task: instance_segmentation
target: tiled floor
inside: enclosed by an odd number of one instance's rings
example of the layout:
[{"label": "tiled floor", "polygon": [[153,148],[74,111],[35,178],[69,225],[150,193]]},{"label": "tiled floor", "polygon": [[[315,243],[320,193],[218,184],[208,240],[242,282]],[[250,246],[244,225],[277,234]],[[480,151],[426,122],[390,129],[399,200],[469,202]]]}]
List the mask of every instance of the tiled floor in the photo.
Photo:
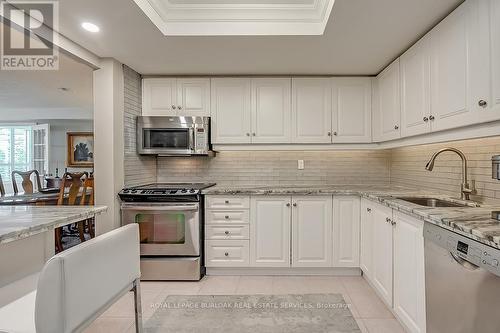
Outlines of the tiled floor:
[{"label": "tiled floor", "polygon": [[[253,276],[209,276],[198,282],[145,282],[141,283],[142,293],[143,317],[145,322],[154,312],[153,305],[163,301],[169,295],[184,295],[250,294],[284,294],[307,293],[341,293],[347,303],[351,304],[351,310],[362,332],[377,333],[399,333],[405,332],[392,314],[362,277],[281,277]],[[132,294],[125,296],[109,309],[88,328],[84,333],[112,333],[125,332],[130,333],[134,332],[134,315]]]}]

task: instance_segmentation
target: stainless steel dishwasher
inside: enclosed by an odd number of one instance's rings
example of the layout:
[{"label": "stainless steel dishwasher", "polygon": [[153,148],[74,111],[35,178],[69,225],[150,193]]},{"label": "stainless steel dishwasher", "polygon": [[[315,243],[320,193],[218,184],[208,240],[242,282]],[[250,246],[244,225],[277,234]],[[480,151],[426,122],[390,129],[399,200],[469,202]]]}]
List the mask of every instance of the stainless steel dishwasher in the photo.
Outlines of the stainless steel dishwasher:
[{"label": "stainless steel dishwasher", "polygon": [[426,310],[427,326],[427,333],[500,333],[500,250],[483,244],[427,222],[424,227],[425,255]]}]

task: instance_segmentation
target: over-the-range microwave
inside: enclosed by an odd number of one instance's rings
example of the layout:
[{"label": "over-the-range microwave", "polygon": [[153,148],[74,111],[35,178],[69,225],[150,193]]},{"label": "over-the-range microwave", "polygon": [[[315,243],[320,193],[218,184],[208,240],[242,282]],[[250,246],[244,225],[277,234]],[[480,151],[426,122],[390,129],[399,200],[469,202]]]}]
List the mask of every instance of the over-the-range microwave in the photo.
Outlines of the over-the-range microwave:
[{"label": "over-the-range microwave", "polygon": [[172,116],[139,116],[137,119],[137,150],[139,154],[144,155],[171,156],[210,156],[215,153],[211,150],[210,131],[210,117]]}]

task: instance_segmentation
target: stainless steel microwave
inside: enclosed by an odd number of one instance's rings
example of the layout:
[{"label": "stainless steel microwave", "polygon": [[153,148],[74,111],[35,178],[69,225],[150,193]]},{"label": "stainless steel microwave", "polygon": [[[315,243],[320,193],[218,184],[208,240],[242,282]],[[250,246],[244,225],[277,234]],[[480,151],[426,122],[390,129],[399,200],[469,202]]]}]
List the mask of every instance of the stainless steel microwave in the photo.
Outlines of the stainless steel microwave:
[{"label": "stainless steel microwave", "polygon": [[212,155],[210,140],[210,117],[167,116],[139,116],[137,120],[137,149],[139,154],[144,155],[173,156],[205,156]]}]

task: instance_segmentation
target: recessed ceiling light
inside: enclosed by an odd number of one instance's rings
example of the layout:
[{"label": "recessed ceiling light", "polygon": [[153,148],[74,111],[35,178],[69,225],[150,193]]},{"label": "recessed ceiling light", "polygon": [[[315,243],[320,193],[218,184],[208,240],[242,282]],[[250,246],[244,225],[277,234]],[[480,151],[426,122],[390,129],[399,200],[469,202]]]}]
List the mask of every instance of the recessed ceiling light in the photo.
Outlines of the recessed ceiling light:
[{"label": "recessed ceiling light", "polygon": [[83,22],[81,26],[86,30],[90,32],[91,32],[95,33],[100,31],[100,28],[96,25],[92,23],[88,22]]}]

